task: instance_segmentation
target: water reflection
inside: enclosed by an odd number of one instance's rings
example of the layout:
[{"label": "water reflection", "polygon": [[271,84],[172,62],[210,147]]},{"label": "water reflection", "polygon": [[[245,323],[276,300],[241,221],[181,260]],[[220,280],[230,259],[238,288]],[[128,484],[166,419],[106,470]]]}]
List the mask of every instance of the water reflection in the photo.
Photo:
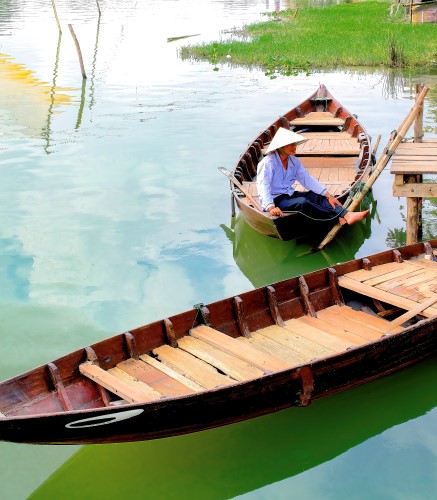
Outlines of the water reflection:
[{"label": "water reflection", "polygon": [[6,54],[0,54],[0,83],[1,107],[4,117],[1,124],[0,133],[5,137],[12,136],[22,131],[29,137],[44,137],[48,145],[51,128],[51,118],[56,106],[69,104],[72,98],[64,92],[72,89],[56,88],[56,82],[60,42],[61,38],[59,36],[53,76],[53,82],[51,86],[35,77],[33,71],[22,64],[18,63],[10,56]]},{"label": "water reflection", "polygon": [[414,2],[418,5],[413,5],[412,12],[412,21],[414,24],[423,23],[437,23],[437,2],[426,2],[422,5],[418,2]]},{"label": "water reflection", "polygon": [[222,228],[233,247],[233,257],[239,268],[256,288],[277,281],[283,280],[285,276],[291,277],[320,268],[329,266],[353,259],[366,239],[370,237],[372,219],[376,219],[376,202],[372,197],[370,203],[365,206],[371,208],[371,214],[365,220],[341,231],[338,236],[331,244],[321,251],[312,251],[323,239],[326,234],[317,235],[317,238],[283,241],[261,235],[248,225],[240,214],[232,220],[230,227],[222,224]]},{"label": "water reflection", "polygon": [[[171,498],[186,499],[201,498],[216,499],[231,498],[301,474],[344,453],[371,438],[376,439],[376,449],[384,443],[384,432],[403,423],[397,432],[397,438],[404,441],[404,446],[412,447],[401,437],[412,432],[411,425],[405,423],[431,411],[437,404],[437,392],[429,390],[421,381],[425,379],[437,379],[437,365],[434,359],[388,377],[320,401],[307,408],[294,408],[244,422],[199,433],[141,443],[83,447],[39,488],[30,498],[34,499],[57,498],[68,492],[68,499],[74,499],[91,498],[101,498],[103,485],[105,498]],[[435,477],[424,484],[419,482],[414,485],[417,498],[436,483]],[[332,482],[328,488],[332,498],[340,498],[345,484]],[[397,446],[393,443],[390,459],[392,467],[396,468]],[[433,452],[427,433],[416,438]],[[286,489],[282,489],[282,496],[293,487],[293,480],[288,480]],[[425,465],[426,454],[417,460]],[[362,498],[366,498],[366,489],[363,489]],[[80,489],[76,486],[80,477]]]}]

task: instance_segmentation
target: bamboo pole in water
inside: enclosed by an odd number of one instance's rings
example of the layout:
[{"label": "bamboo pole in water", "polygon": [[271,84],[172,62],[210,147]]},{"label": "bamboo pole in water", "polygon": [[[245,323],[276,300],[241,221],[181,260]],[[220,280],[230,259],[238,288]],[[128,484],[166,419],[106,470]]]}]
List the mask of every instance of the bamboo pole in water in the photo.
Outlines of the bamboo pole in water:
[{"label": "bamboo pole in water", "polygon": [[82,55],[79,43],[76,36],[72,26],[71,24],[68,24],[69,29],[74,40],[79,59],[79,61],[83,78],[85,79],[87,78],[84,66],[83,61]]},{"label": "bamboo pole in water", "polygon": [[62,33],[62,32],[58,16],[57,14],[56,5],[54,0],[50,0],[52,1],[52,5],[54,13],[58,27],[59,32]]},{"label": "bamboo pole in water", "polygon": [[[403,140],[411,125],[420,111],[424,99],[429,89],[426,85],[417,97],[416,101],[402,122],[397,132],[393,137],[391,136],[383,153],[378,160],[375,165],[372,173],[365,184],[359,196],[355,199],[352,202],[348,208],[349,211],[353,211],[359,205],[381,173],[393,154],[397,147]],[[343,226],[339,223],[334,226],[317,248],[318,250],[323,249],[326,245],[332,241],[341,228]]]}]

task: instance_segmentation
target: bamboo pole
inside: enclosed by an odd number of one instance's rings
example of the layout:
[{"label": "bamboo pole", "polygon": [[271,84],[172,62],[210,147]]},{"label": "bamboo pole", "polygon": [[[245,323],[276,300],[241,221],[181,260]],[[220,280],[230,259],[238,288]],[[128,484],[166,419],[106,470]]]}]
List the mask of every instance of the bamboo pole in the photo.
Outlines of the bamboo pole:
[{"label": "bamboo pole", "polygon": [[98,8],[99,16],[100,18],[101,12],[99,2],[99,0],[96,0],[97,8]]},{"label": "bamboo pole", "polygon": [[[359,205],[381,173],[391,158],[397,147],[401,143],[417,115],[418,114],[423,101],[429,89],[427,86],[424,86],[415,103],[409,111],[407,115],[402,122],[400,127],[395,136],[390,138],[384,151],[376,163],[372,173],[365,184],[359,196],[355,199],[352,202],[348,208],[349,211],[353,211]],[[317,248],[319,250],[323,248],[332,241],[341,228],[342,226],[339,222],[331,230]]]},{"label": "bamboo pole", "polygon": [[79,43],[76,36],[72,26],[71,24],[68,24],[68,26],[74,41],[78,55],[80,65],[83,78],[85,79],[87,78],[84,66],[83,61],[82,55]]},{"label": "bamboo pole", "polygon": [[[415,120],[414,125],[414,142],[417,142],[422,143],[423,141],[423,102],[419,107],[419,112]],[[417,84],[416,87],[416,97],[419,95],[423,88],[423,84]]]},{"label": "bamboo pole", "polygon": [[50,0],[52,1],[52,5],[55,17],[58,27],[59,32],[62,33],[62,32],[59,20],[57,13],[56,7],[55,0]]}]

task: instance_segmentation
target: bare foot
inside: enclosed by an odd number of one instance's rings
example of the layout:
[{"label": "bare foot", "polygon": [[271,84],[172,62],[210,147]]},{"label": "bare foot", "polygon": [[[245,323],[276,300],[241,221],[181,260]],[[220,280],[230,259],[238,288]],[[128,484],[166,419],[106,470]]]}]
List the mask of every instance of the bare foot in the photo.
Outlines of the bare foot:
[{"label": "bare foot", "polygon": [[344,216],[346,217],[339,218],[339,220],[341,225],[347,224],[351,225],[366,218],[367,216],[370,212],[370,210],[366,210],[362,212],[349,212]]}]

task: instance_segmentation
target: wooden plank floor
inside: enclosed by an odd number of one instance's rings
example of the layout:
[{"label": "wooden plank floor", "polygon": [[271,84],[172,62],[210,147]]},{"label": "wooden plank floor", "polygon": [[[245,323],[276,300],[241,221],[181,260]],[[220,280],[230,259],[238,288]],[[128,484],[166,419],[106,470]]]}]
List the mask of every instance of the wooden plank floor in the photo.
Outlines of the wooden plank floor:
[{"label": "wooden plank floor", "polygon": [[297,152],[298,156],[305,155],[305,156],[316,155],[335,155],[354,156],[358,156],[360,152],[360,145],[356,138],[348,137],[349,138],[315,137],[311,138],[297,147]]},{"label": "wooden plank floor", "polygon": [[[145,354],[136,359],[123,360],[115,367],[106,371],[89,362],[80,365],[80,372],[127,402],[146,402],[159,400],[163,397],[182,396],[211,389],[227,386],[261,377],[267,374],[298,366],[314,360],[337,354],[352,348],[380,338],[391,326],[387,320],[358,311],[344,305],[336,305],[317,312],[317,317],[304,316],[285,321],[283,327],[273,325],[251,332],[250,337],[233,338],[207,326],[201,325],[191,330],[190,334],[178,340],[178,348],[164,345],[154,349],[151,355]],[[403,265],[396,270],[391,266],[384,266],[385,275],[393,279],[416,268],[424,271],[424,266]],[[370,281],[380,284],[381,273],[374,270],[368,272]],[[367,276],[358,270],[355,275],[362,280],[356,283],[364,284]],[[391,333],[401,331],[402,327],[392,328]]]},{"label": "wooden plank floor", "polygon": [[424,142],[418,143],[403,143],[399,144],[392,158],[390,173],[395,174],[437,174],[437,141],[434,139],[424,139]]},{"label": "wooden plank floor", "polygon": [[[433,296],[436,290],[437,272],[437,262],[424,259],[416,259],[400,263],[394,262],[374,267],[369,271],[363,269],[349,273],[339,277],[339,285],[344,288],[358,292],[370,297],[403,309],[407,311],[415,308],[423,302]],[[421,314],[427,317],[437,316],[437,306],[432,306],[424,310]]]}]

